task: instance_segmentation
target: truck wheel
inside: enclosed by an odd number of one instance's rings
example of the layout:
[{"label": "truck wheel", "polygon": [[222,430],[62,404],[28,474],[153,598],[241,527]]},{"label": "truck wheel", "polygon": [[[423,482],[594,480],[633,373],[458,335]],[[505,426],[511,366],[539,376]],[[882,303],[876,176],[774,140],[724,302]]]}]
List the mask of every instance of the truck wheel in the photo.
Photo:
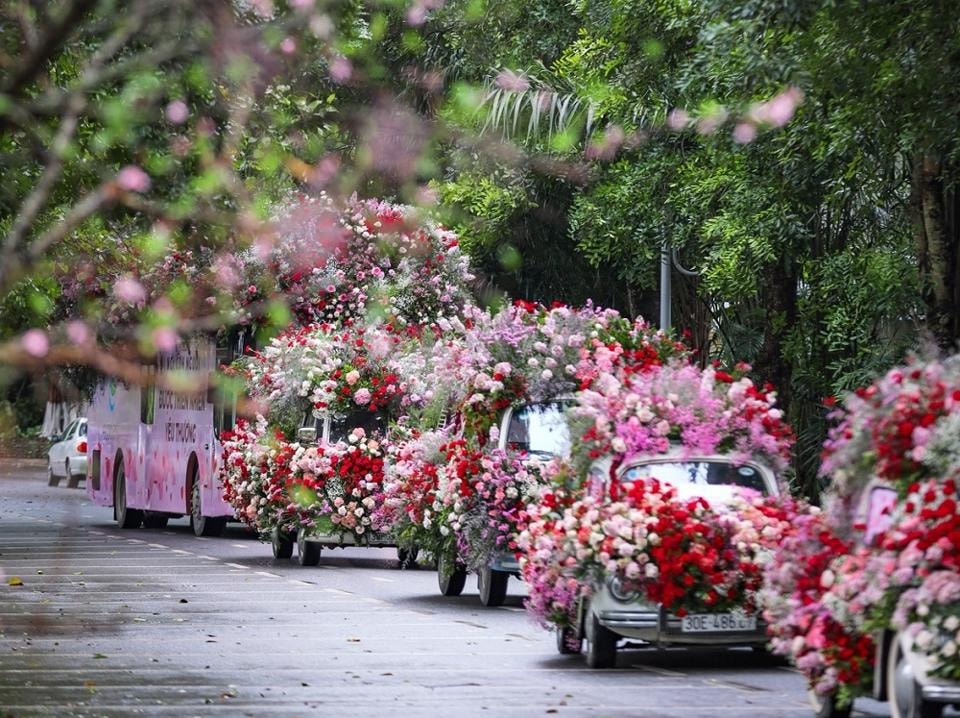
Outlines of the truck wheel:
[{"label": "truck wheel", "polygon": [[494,570],[488,566],[483,566],[478,574],[478,582],[480,598],[482,605],[489,607],[495,607],[502,606],[506,598],[509,574],[504,572]]},{"label": "truck wheel", "polygon": [[442,595],[450,597],[459,596],[462,592],[464,588],[466,580],[466,569],[449,556],[443,555],[438,556],[438,584]]},{"label": "truck wheel", "polygon": [[275,559],[289,559],[292,557],[294,544],[295,539],[289,534],[275,527],[271,534],[271,543],[273,555]]},{"label": "truck wheel", "polygon": [[616,634],[600,624],[596,615],[588,612],[587,624],[589,629],[586,638],[587,642],[586,661],[588,667],[596,669],[611,668],[616,666],[617,644],[618,639]]},{"label": "truck wheel", "polygon": [[901,646],[899,635],[894,635],[891,641],[887,661],[886,678],[888,698],[891,708],[891,718],[941,718],[945,705],[931,702],[923,698],[921,684],[917,681],[912,668]]},{"label": "truck wheel", "polygon": [[307,540],[306,532],[301,528],[297,533],[298,563],[302,566],[314,566],[318,565],[321,557],[322,549],[321,544]]},{"label": "truck wheel", "polygon": [[808,698],[817,718],[849,718],[851,714],[853,705],[851,702],[843,706],[838,705],[836,695],[832,693],[825,695],[818,693],[812,689],[808,691]]},{"label": "truck wheel", "polygon": [[190,523],[196,536],[201,537],[215,537],[221,535],[226,525],[226,517],[212,517],[203,515],[200,483],[195,469],[191,482]]},{"label": "truck wheel", "polygon": [[123,462],[121,460],[117,467],[117,472],[114,484],[114,503],[116,519],[119,528],[124,529],[128,529],[139,528],[143,520],[143,512],[138,509],[128,508],[126,500],[125,473]]}]

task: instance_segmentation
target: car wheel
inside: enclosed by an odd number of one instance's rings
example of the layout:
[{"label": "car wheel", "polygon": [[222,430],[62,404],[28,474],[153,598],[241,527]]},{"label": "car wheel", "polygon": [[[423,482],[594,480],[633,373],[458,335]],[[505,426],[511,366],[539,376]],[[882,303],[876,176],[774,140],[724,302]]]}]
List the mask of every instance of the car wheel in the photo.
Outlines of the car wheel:
[{"label": "car wheel", "polygon": [[496,571],[488,566],[484,566],[478,573],[478,584],[481,603],[487,607],[495,607],[502,606],[506,598],[509,574],[501,571]]},{"label": "car wheel", "polygon": [[226,518],[204,516],[202,510],[202,503],[200,482],[195,471],[191,481],[191,493],[190,522],[195,535],[199,537],[213,537],[221,535],[226,525]]},{"label": "car wheel", "polygon": [[893,635],[888,654],[886,679],[888,699],[891,706],[891,718],[940,718],[945,708],[943,704],[930,702],[923,698],[921,684],[917,681],[912,668],[903,649],[898,635]]},{"label": "car wheel", "polygon": [[454,597],[461,594],[465,586],[467,572],[465,568],[451,557],[445,554],[441,554],[438,558],[438,564],[437,568],[438,576],[438,584],[440,591],[443,596]]},{"label": "car wheel", "polygon": [[586,660],[588,667],[596,669],[611,668],[616,666],[617,644],[618,639],[616,634],[600,624],[596,615],[588,612],[587,624],[588,628],[586,640],[587,641]]},{"label": "car wheel", "polygon": [[290,559],[293,553],[294,541],[290,534],[279,529],[275,527],[271,534],[271,544],[273,555],[275,559]]},{"label": "car wheel", "polygon": [[320,544],[306,539],[307,538],[305,529],[300,529],[297,534],[298,562],[301,566],[315,566],[319,564],[322,552],[322,548]]},{"label": "car wheel", "polygon": [[413,546],[409,548],[399,547],[397,548],[398,568],[402,569],[415,568],[417,565],[417,561],[419,554],[419,547]]},{"label": "car wheel", "polygon": [[122,460],[118,463],[117,470],[117,474],[114,483],[114,503],[116,519],[119,528],[126,529],[139,528],[143,520],[143,511],[138,509],[134,509],[127,506],[126,495],[125,472]]},{"label": "car wheel", "polygon": [[165,514],[149,511],[144,513],[143,525],[146,529],[163,529],[168,525],[169,516]]},{"label": "car wheel", "polygon": [[562,655],[569,655],[580,654],[582,651],[582,639],[577,635],[572,627],[568,626],[557,627],[555,631],[556,643],[558,652]]},{"label": "car wheel", "polygon": [[67,459],[65,463],[65,476],[67,480],[67,488],[77,488],[82,477],[81,475],[73,473],[70,464],[69,459]]},{"label": "car wheel", "polygon": [[54,487],[58,486],[60,479],[54,472],[52,464],[48,465],[48,486]]},{"label": "car wheel", "polygon": [[850,702],[842,706],[838,704],[836,694],[832,693],[824,695],[817,692],[811,689],[808,692],[809,701],[814,711],[816,718],[849,718],[852,712],[853,704]]}]

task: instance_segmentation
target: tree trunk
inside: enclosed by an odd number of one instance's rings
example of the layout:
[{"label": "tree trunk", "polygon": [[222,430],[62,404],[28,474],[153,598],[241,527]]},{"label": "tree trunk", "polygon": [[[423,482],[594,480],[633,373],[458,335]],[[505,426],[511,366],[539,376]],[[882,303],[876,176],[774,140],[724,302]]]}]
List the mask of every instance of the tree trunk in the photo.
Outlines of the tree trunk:
[{"label": "tree trunk", "polygon": [[960,332],[958,268],[958,229],[955,209],[956,193],[946,186],[944,167],[937,157],[925,156],[913,162],[911,202],[915,248],[926,307],[926,326],[938,345],[946,351],[955,351]]}]

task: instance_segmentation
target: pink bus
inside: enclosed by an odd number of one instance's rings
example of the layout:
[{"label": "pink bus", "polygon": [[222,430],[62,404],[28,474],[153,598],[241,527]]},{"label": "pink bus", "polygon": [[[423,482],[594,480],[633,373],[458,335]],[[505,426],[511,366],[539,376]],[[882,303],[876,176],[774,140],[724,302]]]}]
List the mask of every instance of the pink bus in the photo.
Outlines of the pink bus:
[{"label": "pink bus", "polygon": [[[233,509],[223,499],[217,469],[220,458],[219,434],[223,426],[233,426],[235,419],[235,402],[214,402],[214,393],[210,388],[210,379],[220,361],[230,362],[233,352],[205,337],[195,337],[184,342],[171,354],[160,355],[151,370],[174,382],[187,380],[194,389],[189,393],[181,393],[158,384],[143,387],[126,385],[114,378],[104,378],[96,389],[88,416],[88,457],[87,494],[95,504],[113,507],[115,520],[120,528],[164,528],[169,519],[188,515],[196,536],[216,536],[222,532],[228,519],[234,518]],[[243,334],[237,338],[236,347],[242,347]]]}]

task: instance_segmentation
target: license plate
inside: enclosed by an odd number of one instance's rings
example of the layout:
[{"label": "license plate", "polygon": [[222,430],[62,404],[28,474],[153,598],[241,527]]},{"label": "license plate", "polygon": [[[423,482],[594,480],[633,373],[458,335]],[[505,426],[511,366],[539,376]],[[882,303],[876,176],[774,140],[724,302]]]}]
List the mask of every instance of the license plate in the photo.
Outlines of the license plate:
[{"label": "license plate", "polygon": [[685,633],[710,632],[744,632],[756,630],[756,616],[749,616],[742,614],[724,613],[722,614],[693,614],[682,617],[681,631]]}]

